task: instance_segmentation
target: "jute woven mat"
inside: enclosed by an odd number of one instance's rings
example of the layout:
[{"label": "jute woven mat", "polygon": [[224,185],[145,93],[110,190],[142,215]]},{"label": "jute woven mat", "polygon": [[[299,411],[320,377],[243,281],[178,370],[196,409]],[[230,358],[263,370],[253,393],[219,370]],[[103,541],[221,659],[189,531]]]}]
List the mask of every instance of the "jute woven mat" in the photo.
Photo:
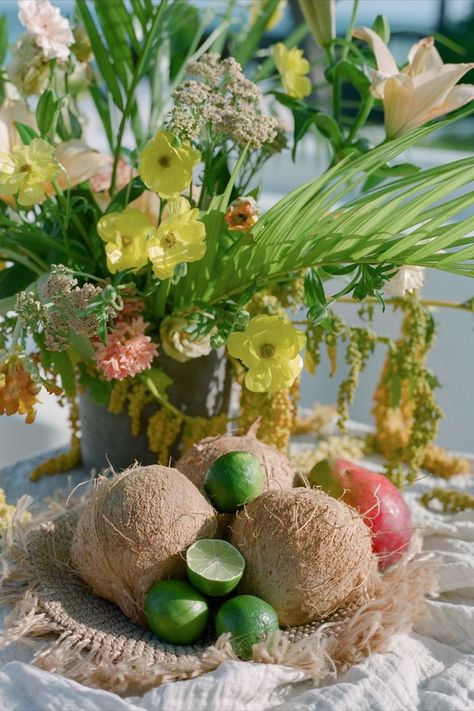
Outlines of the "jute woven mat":
[{"label": "jute woven mat", "polygon": [[[36,646],[34,664],[44,669],[60,673],[87,685],[104,688],[125,695],[143,692],[164,682],[193,677],[217,668],[223,661],[237,659],[226,635],[214,640],[210,629],[208,638],[195,645],[182,647],[164,644],[154,636],[131,621],[114,605],[93,595],[76,573],[70,561],[70,546],[79,507],[65,510],[55,505],[56,513],[44,512],[40,524],[23,524],[24,511],[20,501],[16,518],[6,537],[3,555],[4,574],[0,602],[14,606],[7,622],[8,627],[0,642],[2,647],[22,639]],[[358,662],[369,654],[386,650],[393,634],[410,629],[413,621],[426,613],[425,595],[436,595],[434,560],[420,553],[420,541],[398,564],[379,577],[368,600],[356,609],[346,610],[326,621],[277,633],[272,640],[254,646],[252,662],[288,665],[302,670],[317,682]]]}]

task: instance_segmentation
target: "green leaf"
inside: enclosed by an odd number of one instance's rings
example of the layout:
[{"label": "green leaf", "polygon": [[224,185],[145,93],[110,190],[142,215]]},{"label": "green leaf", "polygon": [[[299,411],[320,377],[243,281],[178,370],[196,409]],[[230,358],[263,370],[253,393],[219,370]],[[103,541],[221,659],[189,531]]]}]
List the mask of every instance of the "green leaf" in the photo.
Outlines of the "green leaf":
[{"label": "green leaf", "polygon": [[22,141],[26,145],[30,145],[31,141],[36,138],[40,138],[39,134],[31,126],[15,121],[14,123]]},{"label": "green leaf", "polygon": [[86,387],[92,399],[97,403],[103,405],[107,405],[109,401],[113,383],[106,381],[99,377],[92,375],[88,369],[81,362],[79,365],[79,376],[78,380],[80,384]]},{"label": "green leaf", "polygon": [[322,281],[316,269],[311,268],[305,273],[304,284],[304,290],[306,302],[309,307],[313,306],[315,304],[321,304],[325,305],[326,301],[324,286]]},{"label": "green leaf", "polygon": [[0,18],[0,67],[4,62],[7,54],[8,48],[8,20],[6,15],[2,15]]},{"label": "green leaf", "polygon": [[231,53],[239,63],[243,66],[250,60],[261,43],[262,38],[266,31],[267,25],[273,14],[277,9],[280,0],[262,0],[260,13],[258,18],[254,25],[245,33],[240,33],[236,40],[231,44]]},{"label": "green leaf", "polygon": [[26,289],[31,283],[35,281],[36,277],[35,273],[31,271],[21,264],[15,264],[0,271],[0,298],[4,299],[8,297],[16,295],[20,291]]},{"label": "green leaf", "polygon": [[158,399],[160,403],[172,406],[166,391],[173,381],[161,368],[153,367],[147,370],[141,377],[154,397]]},{"label": "green leaf", "polygon": [[329,139],[336,148],[340,146],[343,142],[343,137],[339,126],[333,117],[328,114],[321,113],[317,113],[314,118],[314,121],[320,132]]},{"label": "green leaf", "polygon": [[125,8],[123,0],[114,0],[114,2],[99,2],[95,4],[97,14],[101,27],[102,31],[107,43],[108,52],[119,79],[126,90],[130,82],[133,71],[133,62],[132,53],[129,44],[129,37],[127,33],[127,29],[128,20],[124,20],[124,16],[129,19],[129,14]]},{"label": "green leaf", "polygon": [[370,82],[366,75],[356,66],[347,60],[340,60],[327,71],[327,78],[333,83],[336,78],[342,81],[346,81],[353,85],[363,99],[369,96],[370,90]]},{"label": "green leaf", "polygon": [[70,397],[74,396],[76,390],[75,373],[73,364],[67,351],[63,351],[61,352],[50,352],[49,357],[55,371],[60,377],[62,387],[66,396]]},{"label": "green leaf", "polygon": [[106,210],[106,214],[119,211],[125,208],[126,204],[135,200],[147,189],[140,177],[138,176],[132,179],[131,184],[129,184],[117,193],[111,201]]},{"label": "green leaf", "polygon": [[194,39],[200,31],[200,21],[198,9],[185,2],[174,5],[170,14],[169,24],[170,56],[170,74],[172,81],[176,78],[184,64],[188,61],[189,52],[189,48],[193,45]]},{"label": "green leaf", "polygon": [[363,186],[362,191],[366,191],[373,188],[386,179],[406,175],[412,175],[418,172],[420,168],[410,163],[401,163],[393,166],[382,166],[378,171],[371,174],[367,179]]},{"label": "green leaf", "polygon": [[124,106],[122,96],[116,76],[116,70],[109,58],[108,48],[104,45],[85,0],[76,0],[76,2],[80,15],[86,29],[94,54],[99,69],[117,107],[123,112]]}]

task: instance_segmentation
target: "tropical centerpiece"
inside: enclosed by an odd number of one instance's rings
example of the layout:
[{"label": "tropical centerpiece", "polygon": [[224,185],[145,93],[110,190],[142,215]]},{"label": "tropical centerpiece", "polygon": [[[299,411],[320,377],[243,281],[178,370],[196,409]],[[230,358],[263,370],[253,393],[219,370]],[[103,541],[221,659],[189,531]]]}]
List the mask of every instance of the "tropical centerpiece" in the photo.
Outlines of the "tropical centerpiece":
[{"label": "tropical centerpiece", "polygon": [[[431,38],[423,38],[411,48],[406,64],[399,68],[388,48],[390,32],[386,19],[378,15],[372,27],[356,27],[356,6],[345,38],[336,37],[334,2],[299,0],[304,21],[283,41],[261,50],[265,31],[280,20],[285,1],[256,0],[244,18],[235,16],[233,1],[218,20],[183,0],[134,0],[132,13],[123,0],[112,3],[77,0],[73,16],[67,19],[47,0],[19,0],[19,18],[25,29],[13,48],[1,75],[0,144],[0,306],[1,312],[0,413],[22,414],[33,423],[41,386],[70,404],[72,449],[36,469],[35,476],[77,466],[83,450],[85,464],[126,466],[135,459],[165,463],[205,435],[224,433],[230,425],[243,433],[262,415],[258,437],[284,451],[291,433],[317,429],[318,413],[301,422],[295,416],[302,367],[315,372],[323,345],[335,370],[337,343],[345,344],[349,372],[338,393],[339,424],[343,428],[360,374],[378,342],[387,346],[387,360],[375,398],[376,433],[370,444],[386,455],[388,472],[398,483],[415,477],[421,464],[438,473],[452,473],[463,466],[432,445],[440,412],[433,395],[437,381],[424,362],[434,334],[432,314],[418,294],[427,267],[473,277],[473,217],[462,217],[474,171],[472,157],[423,170],[398,158],[437,129],[469,114],[474,86],[457,83],[474,65],[444,64]],[[258,205],[263,167],[298,160],[310,137],[327,148],[327,165],[314,167],[314,177],[264,211]],[[367,319],[386,303],[404,311],[403,331],[398,341],[343,322],[331,308],[340,299],[359,302]],[[374,112],[384,110],[385,136],[375,145],[363,130]],[[360,96],[356,111],[349,116],[343,111],[342,90],[348,84]],[[312,35],[315,42],[312,66],[300,47]],[[2,19],[0,56],[7,59],[6,21]],[[330,91],[331,109],[323,97]]]}]

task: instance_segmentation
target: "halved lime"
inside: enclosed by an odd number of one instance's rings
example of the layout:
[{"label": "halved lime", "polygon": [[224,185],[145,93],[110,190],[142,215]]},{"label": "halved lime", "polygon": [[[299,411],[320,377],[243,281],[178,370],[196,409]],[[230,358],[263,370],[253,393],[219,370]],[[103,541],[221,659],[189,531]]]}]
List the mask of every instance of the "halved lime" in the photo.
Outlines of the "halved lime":
[{"label": "halved lime", "polygon": [[196,588],[207,595],[214,597],[226,595],[236,587],[242,576],[245,566],[245,560],[239,551],[227,541],[216,539],[200,539],[189,547],[186,554],[187,570],[189,579]]}]

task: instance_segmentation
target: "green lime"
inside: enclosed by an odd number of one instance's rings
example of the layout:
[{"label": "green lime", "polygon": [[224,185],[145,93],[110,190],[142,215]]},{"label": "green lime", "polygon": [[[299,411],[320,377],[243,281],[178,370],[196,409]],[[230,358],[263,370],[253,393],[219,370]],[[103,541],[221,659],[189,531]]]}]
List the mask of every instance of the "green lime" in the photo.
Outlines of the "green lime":
[{"label": "green lime", "polygon": [[190,644],[203,636],[209,617],[209,609],[205,598],[186,581],[178,580],[163,580],[153,585],[148,592],[145,601],[144,610],[150,628],[162,641],[174,644]]},{"label": "green lime", "polygon": [[213,539],[200,539],[188,548],[186,555],[188,577],[192,584],[204,594],[215,597],[226,595],[236,587],[242,576],[245,566],[245,560],[239,551],[225,540]]},{"label": "green lime", "polygon": [[250,595],[240,595],[228,600],[219,608],[215,622],[216,633],[219,637],[222,633],[231,633],[231,644],[236,654],[243,659],[249,659],[252,654],[252,646],[279,629],[278,617],[274,609],[267,603],[258,597]]},{"label": "green lime", "polygon": [[234,451],[223,455],[215,460],[207,471],[204,481],[204,490],[217,510],[230,513],[235,511],[246,503],[256,498],[263,492],[265,484],[265,475],[258,459],[252,453],[241,451]]}]

